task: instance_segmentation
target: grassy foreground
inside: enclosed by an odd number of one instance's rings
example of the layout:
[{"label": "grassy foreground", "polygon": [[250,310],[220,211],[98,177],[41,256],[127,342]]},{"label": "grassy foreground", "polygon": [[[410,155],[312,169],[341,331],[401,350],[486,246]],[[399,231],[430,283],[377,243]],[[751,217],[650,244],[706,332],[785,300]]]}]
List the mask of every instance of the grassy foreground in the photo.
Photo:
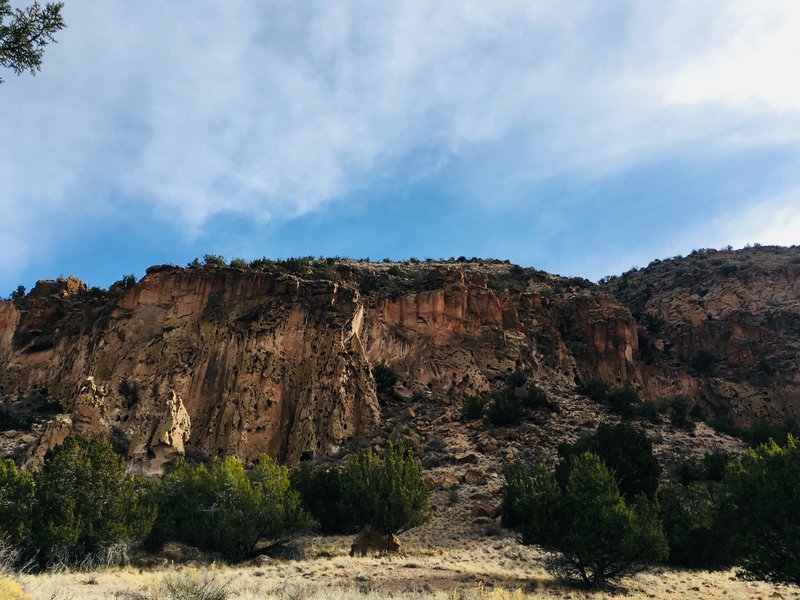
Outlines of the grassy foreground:
[{"label": "grassy foreground", "polygon": [[26,593],[32,600],[96,600],[114,598],[129,600],[245,600],[268,599],[293,600],[405,599],[436,598],[443,600],[521,600],[529,598],[619,598],[621,594],[633,598],[673,599],[686,598],[740,598],[745,599],[800,598],[800,588],[739,580],[733,571],[709,572],[657,568],[622,581],[624,588],[613,592],[591,592],[557,583],[544,569],[544,556],[535,549],[518,545],[512,535],[464,540],[459,544],[445,543],[439,548],[409,532],[402,555],[387,557],[351,558],[347,555],[350,537],[311,538],[307,540],[306,559],[289,561],[265,560],[255,565],[234,567],[211,564],[167,564],[151,570],[129,567],[88,572],[72,572],[17,576]]}]

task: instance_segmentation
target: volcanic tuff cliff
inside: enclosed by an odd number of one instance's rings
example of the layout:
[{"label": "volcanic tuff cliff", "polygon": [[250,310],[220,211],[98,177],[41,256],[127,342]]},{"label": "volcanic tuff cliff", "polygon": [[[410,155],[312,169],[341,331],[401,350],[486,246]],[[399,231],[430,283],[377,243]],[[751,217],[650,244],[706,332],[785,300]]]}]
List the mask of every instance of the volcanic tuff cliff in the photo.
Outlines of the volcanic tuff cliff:
[{"label": "volcanic tuff cliff", "polygon": [[[773,269],[755,260],[751,276],[747,267],[705,278],[706,293],[699,297],[689,281],[678,277],[648,283],[648,270],[631,273],[601,288],[581,279],[567,279],[497,261],[428,262],[396,264],[333,260],[302,264],[291,273],[271,263],[252,268],[154,266],[137,285],[115,284],[108,292],[87,287],[75,278],[41,282],[24,298],[0,303],[0,407],[19,407],[46,398],[54,414],[30,432],[14,432],[14,441],[24,460],[36,460],[72,431],[106,435],[127,454],[133,469],[146,474],[159,471],[185,453],[235,454],[248,461],[265,452],[292,464],[303,458],[331,453],[351,438],[368,435],[379,427],[381,416],[372,369],[378,362],[390,365],[399,375],[395,398],[458,407],[464,395],[485,393],[515,370],[526,370],[551,387],[574,392],[578,383],[596,379],[643,388],[653,397],[684,392],[710,412],[731,409],[739,420],[761,415],[777,418],[800,411],[797,346],[800,325],[797,250],[783,249]],[[692,361],[701,349],[720,359],[711,371],[699,371]],[[640,352],[639,335],[648,343]],[[652,290],[643,301],[639,290]]]},{"label": "volcanic tuff cliff", "polygon": [[800,418],[800,247],[785,248],[756,246],[738,251],[696,250],[686,257],[654,262],[644,269],[635,269],[604,282],[602,287],[628,306],[638,322],[640,346],[639,377],[650,399],[682,393],[700,405],[706,414],[729,417],[738,424],[746,424],[756,418],[774,421]]}]

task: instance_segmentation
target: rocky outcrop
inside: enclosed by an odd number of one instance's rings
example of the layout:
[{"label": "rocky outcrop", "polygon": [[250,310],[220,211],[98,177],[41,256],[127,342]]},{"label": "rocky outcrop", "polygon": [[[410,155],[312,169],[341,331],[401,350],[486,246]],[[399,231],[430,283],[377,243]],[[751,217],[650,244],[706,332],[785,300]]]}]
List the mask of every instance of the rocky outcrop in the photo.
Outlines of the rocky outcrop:
[{"label": "rocky outcrop", "polygon": [[466,394],[482,394],[499,386],[508,375],[520,369],[547,388],[572,395],[580,383],[595,379],[637,387],[652,399],[684,393],[711,414],[729,414],[742,423],[759,416],[774,419],[800,415],[800,299],[800,266],[796,250],[760,251],[707,254],[687,262],[667,261],[604,283],[603,287],[494,261],[387,264],[329,260],[288,268],[269,263],[253,269],[153,266],[139,283],[120,282],[107,291],[87,287],[75,278],[40,283],[23,299],[0,302],[0,402],[11,402],[37,393],[58,401],[62,413],[38,427],[26,453],[30,461],[41,460],[46,450],[74,431],[105,436],[127,454],[132,470],[147,474],[160,472],[189,452],[208,455],[234,454],[249,462],[265,452],[292,465],[304,458],[334,453],[351,438],[371,435],[381,418],[372,367],[381,362],[396,370],[395,401],[458,407]]},{"label": "rocky outcrop", "polygon": [[291,463],[306,455],[329,451],[350,436],[366,434],[377,424],[379,416],[374,385],[358,330],[364,314],[356,290],[330,282],[308,281],[280,274],[243,272],[230,269],[155,268],[135,287],[116,295],[81,290],[64,296],[60,286],[42,282],[36,289],[51,292],[31,294],[19,302],[1,302],[0,317],[3,397],[11,399],[38,391],[60,400],[65,415],[53,420],[29,456],[40,460],[46,449],[72,431],[107,436],[126,449],[133,468],[144,473],[159,471],[182,455],[187,447],[212,455],[233,453],[248,461],[266,452]]},{"label": "rocky outcrop", "polygon": [[760,417],[772,421],[800,417],[800,248],[755,247],[737,251],[698,250],[687,257],[655,262],[644,269],[629,272],[606,283],[605,287],[631,308],[638,320],[642,345],[639,370],[644,387],[653,399],[681,393],[695,401],[709,414],[731,418],[740,426]]}]

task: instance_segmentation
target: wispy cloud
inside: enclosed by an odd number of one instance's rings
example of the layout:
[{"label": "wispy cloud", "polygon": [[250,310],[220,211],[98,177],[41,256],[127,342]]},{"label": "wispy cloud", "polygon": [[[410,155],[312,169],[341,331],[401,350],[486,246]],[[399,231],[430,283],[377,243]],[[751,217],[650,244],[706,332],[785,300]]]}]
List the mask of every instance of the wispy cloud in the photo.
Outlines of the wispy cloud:
[{"label": "wispy cloud", "polygon": [[[0,89],[0,139],[14,141],[0,147],[0,238],[18,254],[16,264],[0,267],[0,279],[8,279],[66,223],[74,224],[101,214],[124,219],[128,202],[147,207],[155,222],[175,235],[197,236],[217,214],[242,215],[259,222],[307,214],[389,178],[431,177],[445,165],[463,165],[457,175],[465,200],[492,206],[534,201],[536,183],[556,176],[595,181],[701,141],[710,153],[761,145],[800,143],[800,89],[792,63],[800,53],[800,5],[796,2],[573,2],[569,4],[521,1],[444,3],[433,1],[310,3],[195,2],[190,9],[176,3],[71,0],[65,8],[68,28],[46,55],[44,72],[35,79],[10,78]],[[405,159],[422,151],[431,161],[408,172]],[[28,233],[40,233],[34,245]]]}]

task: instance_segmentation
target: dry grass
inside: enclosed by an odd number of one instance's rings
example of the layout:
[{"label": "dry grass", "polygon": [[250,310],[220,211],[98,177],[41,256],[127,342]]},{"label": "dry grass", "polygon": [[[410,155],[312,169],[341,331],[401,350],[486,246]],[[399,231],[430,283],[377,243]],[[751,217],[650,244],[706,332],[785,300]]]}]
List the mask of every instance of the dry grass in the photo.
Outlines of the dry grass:
[{"label": "dry grass", "polygon": [[[208,599],[344,600],[357,599],[382,600],[388,598],[399,600],[429,598],[445,600],[525,600],[529,598],[619,598],[619,593],[594,593],[558,584],[548,575],[543,566],[544,556],[534,549],[521,546],[509,535],[489,539],[465,541],[460,547],[436,548],[420,542],[420,535],[407,534],[404,554],[398,556],[354,559],[346,555],[350,540],[344,537],[308,539],[307,559],[300,561],[266,561],[258,566],[232,567],[220,565],[172,566],[157,570],[111,569],[90,573],[69,573],[19,576],[20,581],[32,599],[59,600],[95,600],[113,598],[128,600],[174,600],[203,599],[201,595],[178,595],[169,592],[169,587],[191,590],[194,581],[209,592]],[[623,581],[624,595],[633,598],[674,599],[701,598],[705,600],[738,598],[747,599],[800,598],[800,588],[737,580],[732,572],[681,571],[660,568]],[[219,589],[220,595],[210,594]]]}]

